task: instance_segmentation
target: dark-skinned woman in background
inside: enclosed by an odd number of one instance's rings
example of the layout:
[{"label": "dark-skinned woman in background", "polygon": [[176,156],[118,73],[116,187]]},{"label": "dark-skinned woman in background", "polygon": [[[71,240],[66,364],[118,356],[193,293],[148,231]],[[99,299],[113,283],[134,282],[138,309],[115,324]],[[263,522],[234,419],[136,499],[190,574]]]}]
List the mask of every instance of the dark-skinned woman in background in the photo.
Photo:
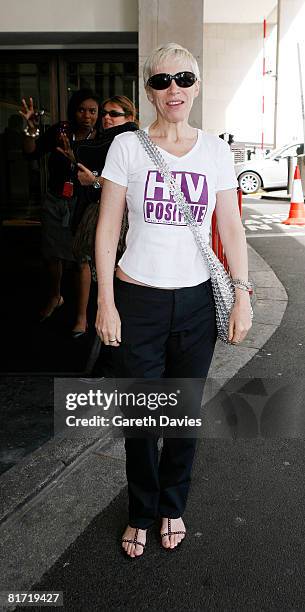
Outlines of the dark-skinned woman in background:
[{"label": "dark-skinned woman in background", "polygon": [[[79,183],[77,179],[73,149],[78,141],[96,139],[99,134],[99,99],[91,89],[83,89],[74,92],[69,102],[67,110],[68,122],[59,122],[53,125],[43,134],[39,133],[37,118],[35,111],[33,97],[28,102],[23,98],[20,113],[27,123],[24,133],[24,152],[36,159],[48,154],[48,188],[43,202],[41,219],[42,227],[42,254],[45,261],[48,273],[48,295],[46,304],[40,314],[42,322],[49,318],[64,302],[61,292],[61,286],[64,262],[75,262],[72,248],[73,240],[71,229],[71,222],[77,200]],[[80,272],[80,286],[86,288],[88,281],[88,270],[83,268]],[[78,331],[79,314],[77,311],[74,331]],[[90,285],[90,269],[89,271],[89,287]]]}]

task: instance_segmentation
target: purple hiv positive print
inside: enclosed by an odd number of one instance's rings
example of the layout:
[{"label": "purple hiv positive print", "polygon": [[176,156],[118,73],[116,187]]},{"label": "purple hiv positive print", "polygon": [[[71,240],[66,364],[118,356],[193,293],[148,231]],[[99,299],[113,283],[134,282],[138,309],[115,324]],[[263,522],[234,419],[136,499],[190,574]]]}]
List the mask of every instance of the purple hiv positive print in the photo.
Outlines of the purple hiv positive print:
[{"label": "purple hiv positive print", "polygon": [[[161,175],[158,171],[148,171],[145,188],[144,203],[144,219],[148,223],[186,226],[183,215],[180,212]],[[208,189],[205,175],[191,172],[183,172],[172,172],[184,195],[187,202],[190,206],[194,217],[198,225],[202,225],[204,219],[206,214],[208,202]]]}]

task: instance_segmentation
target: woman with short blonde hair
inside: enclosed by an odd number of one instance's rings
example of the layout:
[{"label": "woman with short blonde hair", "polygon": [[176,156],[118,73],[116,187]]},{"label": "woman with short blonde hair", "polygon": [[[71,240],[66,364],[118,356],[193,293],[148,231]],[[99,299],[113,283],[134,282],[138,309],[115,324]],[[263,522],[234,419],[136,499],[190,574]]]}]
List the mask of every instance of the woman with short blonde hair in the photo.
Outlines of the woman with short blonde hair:
[{"label": "woman with short blonde hair", "polygon": [[[127,133],[116,137],[109,150],[103,172],[104,182],[96,241],[96,258],[98,277],[98,308],[96,328],[103,342],[111,347],[116,376],[124,378],[191,378],[202,379],[207,376],[217,336],[214,302],[209,270],[162,177],[144,150],[135,133]],[[200,89],[200,76],[196,60],[189,51],[174,42],[154,50],[144,64],[144,83],[148,98],[155,108],[156,120],[144,130],[161,152],[180,186],[204,239],[208,241],[212,214],[216,206],[218,227],[233,277],[242,281],[236,289],[236,297],[229,324],[229,339],[233,344],[242,341],[251,326],[251,312],[247,283],[248,279],[246,242],[237,204],[236,189],[237,185],[230,148],[222,139],[192,127],[188,122],[190,111]],[[126,465],[129,499],[129,523],[122,537],[123,552],[133,559],[143,554],[147,530],[157,518],[161,518],[161,544],[165,550],[176,548],[185,537],[186,530],[182,516],[186,506],[196,442],[194,438],[164,438],[161,456],[158,463],[157,437],[125,438]],[[129,226],[124,254],[119,261],[113,286],[115,254],[125,202],[127,202]]]}]

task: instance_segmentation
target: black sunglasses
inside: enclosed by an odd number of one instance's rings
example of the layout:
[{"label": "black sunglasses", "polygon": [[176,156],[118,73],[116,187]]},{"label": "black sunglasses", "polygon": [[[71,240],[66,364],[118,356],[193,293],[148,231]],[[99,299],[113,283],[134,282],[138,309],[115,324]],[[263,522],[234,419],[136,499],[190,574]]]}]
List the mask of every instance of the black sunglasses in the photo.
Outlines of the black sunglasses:
[{"label": "black sunglasses", "polygon": [[114,117],[126,116],[126,114],[125,112],[121,112],[114,110],[106,111],[104,108],[101,112],[101,116],[104,117],[105,117],[108,115],[111,117],[116,118]]},{"label": "black sunglasses", "polygon": [[194,73],[187,71],[182,71],[184,72],[179,72],[174,75],[169,74],[165,73],[156,74],[152,76],[148,79],[147,83],[152,89],[159,90],[163,90],[168,88],[171,84],[172,80],[174,80],[178,87],[187,88],[192,86],[197,80],[197,79]]}]

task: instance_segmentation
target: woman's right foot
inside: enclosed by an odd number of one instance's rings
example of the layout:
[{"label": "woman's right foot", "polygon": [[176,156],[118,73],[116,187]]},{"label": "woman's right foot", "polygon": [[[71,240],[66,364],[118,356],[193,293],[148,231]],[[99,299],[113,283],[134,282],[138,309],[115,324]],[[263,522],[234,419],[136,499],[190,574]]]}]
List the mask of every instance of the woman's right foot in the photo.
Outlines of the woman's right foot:
[{"label": "woman's right foot", "polygon": [[[122,536],[122,546],[127,555],[132,558],[140,556],[144,553],[144,549],[146,542],[146,534],[147,530],[131,527],[128,525]],[[125,541],[123,540],[131,540],[129,541]]]}]

